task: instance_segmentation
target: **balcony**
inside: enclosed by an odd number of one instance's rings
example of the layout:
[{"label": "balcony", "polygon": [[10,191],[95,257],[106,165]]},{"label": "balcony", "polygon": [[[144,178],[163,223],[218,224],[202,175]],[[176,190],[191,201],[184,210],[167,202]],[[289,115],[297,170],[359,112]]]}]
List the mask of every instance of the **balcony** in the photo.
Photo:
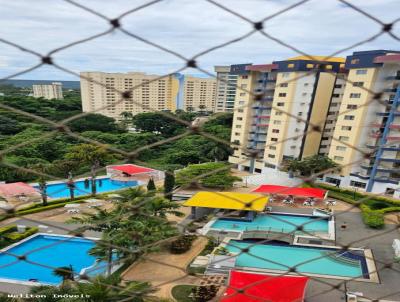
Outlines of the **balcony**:
[{"label": "balcony", "polygon": [[395,75],[391,76],[388,76],[384,79],[389,80],[400,80],[400,75]]},{"label": "balcony", "polygon": [[368,180],[370,177],[369,175],[361,175],[358,173],[350,173],[350,176],[356,177],[364,180]]},{"label": "balcony", "polygon": [[400,163],[400,159],[392,158],[380,158],[380,162],[381,161],[389,162]]},{"label": "balcony", "polygon": [[400,141],[400,137],[398,136],[387,136],[386,139],[390,141]]},{"label": "balcony", "polygon": [[382,135],[382,133],[370,133],[369,136],[375,138],[380,138]]},{"label": "balcony", "polygon": [[392,124],[388,127],[391,129],[400,129],[400,125],[398,124]]},{"label": "balcony", "polygon": [[387,88],[382,91],[386,92],[391,93],[396,93],[397,89],[398,88]]},{"label": "balcony", "polygon": [[374,128],[383,128],[384,126],[384,124],[376,123],[371,123],[371,127]]},{"label": "balcony", "polygon": [[396,185],[399,183],[399,180],[396,180],[392,178],[380,177],[376,177],[378,178],[374,178],[375,183],[376,182],[385,183],[397,184]]}]

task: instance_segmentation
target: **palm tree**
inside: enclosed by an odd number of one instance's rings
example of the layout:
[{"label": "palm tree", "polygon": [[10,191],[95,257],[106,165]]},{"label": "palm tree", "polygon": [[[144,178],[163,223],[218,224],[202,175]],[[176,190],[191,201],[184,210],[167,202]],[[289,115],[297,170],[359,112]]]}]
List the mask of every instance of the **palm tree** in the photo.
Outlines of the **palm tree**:
[{"label": "palm tree", "polygon": [[91,191],[93,196],[97,195],[96,194],[96,173],[102,163],[104,163],[112,157],[104,148],[95,145],[87,144],[80,144],[73,146],[70,150],[70,152],[65,155],[66,159],[79,162],[82,164],[88,165],[90,166],[91,182]]},{"label": "palm tree", "polygon": [[62,285],[65,285],[68,280],[73,281],[74,281],[74,274],[72,266],[71,265],[69,266],[65,266],[54,269],[53,274],[54,275],[62,278]]},{"label": "palm tree", "polygon": [[89,252],[89,254],[97,257],[97,259],[102,260],[107,262],[107,276],[111,276],[112,271],[113,255],[113,248],[110,243],[111,239],[107,233],[103,233],[101,241],[106,243],[108,244],[101,244],[99,243],[94,246]]},{"label": "palm tree", "polygon": [[71,172],[69,172],[68,175],[67,186],[69,190],[70,195],[70,199],[71,201],[74,200],[74,196],[75,184],[73,180],[73,177]]},{"label": "palm tree", "polygon": [[42,204],[43,206],[47,206],[47,197],[48,199],[47,192],[47,184],[44,178],[40,178],[38,185],[39,185],[39,189],[42,200]]}]

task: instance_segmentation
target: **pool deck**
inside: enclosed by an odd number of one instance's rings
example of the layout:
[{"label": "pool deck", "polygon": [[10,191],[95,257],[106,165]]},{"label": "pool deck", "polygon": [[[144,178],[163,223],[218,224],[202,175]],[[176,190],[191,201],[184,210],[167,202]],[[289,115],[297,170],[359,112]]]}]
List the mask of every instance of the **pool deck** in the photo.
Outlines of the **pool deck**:
[{"label": "pool deck", "polygon": [[[308,283],[305,298],[307,302],[336,301],[345,301],[345,293],[346,291],[363,293],[364,297],[372,299],[379,299],[389,301],[400,301],[400,263],[393,263],[394,253],[392,247],[393,240],[400,237],[400,233],[397,225],[389,224],[382,230],[377,230],[366,227],[362,221],[361,216],[358,210],[354,208],[350,211],[335,210],[336,226],[336,236],[335,245],[340,246],[347,246],[358,248],[370,249],[372,252],[380,283],[338,280],[333,279],[311,278]],[[296,213],[310,213],[310,209],[298,208],[292,208],[286,210]],[[345,222],[347,227],[344,231],[339,226]],[[392,269],[385,267],[385,263],[392,263]],[[276,210],[282,210],[282,207],[276,207]]]}]

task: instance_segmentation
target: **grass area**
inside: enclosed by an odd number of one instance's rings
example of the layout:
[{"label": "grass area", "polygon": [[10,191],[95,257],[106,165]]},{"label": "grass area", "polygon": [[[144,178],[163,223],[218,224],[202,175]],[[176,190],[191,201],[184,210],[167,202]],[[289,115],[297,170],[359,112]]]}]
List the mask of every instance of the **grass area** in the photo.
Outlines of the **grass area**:
[{"label": "grass area", "polygon": [[16,225],[11,225],[4,227],[0,228],[0,248],[3,248],[7,246],[17,242],[38,232],[38,228],[36,227],[27,227],[25,231],[20,233],[18,230]]},{"label": "grass area", "polygon": [[357,205],[361,211],[363,220],[366,225],[372,228],[384,228],[384,214],[386,213],[400,211],[400,200],[385,197],[375,196],[375,195],[357,192],[350,190],[338,188],[337,187],[324,184],[316,184],[312,186],[324,189],[329,190],[328,196],[354,205]]},{"label": "grass area", "polygon": [[178,302],[193,302],[194,300],[188,296],[192,293],[192,289],[196,287],[195,285],[178,285],[173,287],[171,292],[174,299]]}]

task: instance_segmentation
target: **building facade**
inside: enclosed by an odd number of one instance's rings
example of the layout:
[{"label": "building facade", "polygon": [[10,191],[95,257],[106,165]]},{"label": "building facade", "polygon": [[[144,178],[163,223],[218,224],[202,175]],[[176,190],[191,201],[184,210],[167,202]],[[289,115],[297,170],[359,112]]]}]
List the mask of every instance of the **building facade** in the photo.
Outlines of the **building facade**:
[{"label": "building facade", "polygon": [[37,98],[54,99],[63,99],[62,85],[63,84],[58,82],[54,82],[51,84],[45,84],[33,85],[33,97]]},{"label": "building facade", "polygon": [[[400,79],[400,52],[383,50],[356,52],[347,58],[346,67],[349,71],[348,78],[349,82],[345,88],[334,133],[335,140],[332,141],[328,156],[342,166],[341,172],[337,174],[324,175],[324,181],[346,187],[352,187],[369,192],[391,195],[396,197],[400,196],[398,190],[400,182],[400,115],[399,111],[400,93],[399,87]],[[377,93],[381,93],[379,101],[373,100]],[[365,153],[371,154],[366,158]]]},{"label": "building facade", "polygon": [[[245,68],[249,73],[238,78],[238,87],[248,87],[252,94],[244,93],[238,90],[236,94],[235,104],[239,109],[235,110],[231,141],[238,146],[229,160],[241,170],[258,173],[266,173],[270,170],[276,170],[281,167],[285,160],[302,158],[327,151],[330,141],[323,138],[328,136],[332,124],[326,122],[328,117],[332,120],[336,118],[341,97],[340,86],[345,76],[343,69],[345,60],[341,58],[332,58],[327,61],[323,61],[317,57],[314,61],[306,57],[298,57],[286,60],[264,65],[249,65]],[[250,151],[252,156],[243,151],[244,148]]]},{"label": "building facade", "polygon": [[234,110],[237,85],[237,81],[241,71],[249,64],[235,64],[237,65],[223,66],[215,66],[214,69],[217,75],[217,81],[216,88],[217,92],[216,99],[215,108],[214,112],[231,112]]},{"label": "building facade", "polygon": [[[177,102],[179,87],[179,80],[176,75],[171,75],[161,78],[157,75],[152,75],[138,72],[122,73],[86,72],[81,72],[81,93],[83,112],[96,112],[117,119],[121,119],[122,112],[129,112],[134,115],[139,113],[157,111],[175,111],[177,108]],[[131,91],[131,95],[129,99],[123,99],[118,91]]]},{"label": "building facade", "polygon": [[202,111],[213,112],[215,108],[216,94],[216,85],[217,81],[213,78],[202,78],[190,76],[185,75],[184,79],[183,90],[183,109],[186,111]]}]

